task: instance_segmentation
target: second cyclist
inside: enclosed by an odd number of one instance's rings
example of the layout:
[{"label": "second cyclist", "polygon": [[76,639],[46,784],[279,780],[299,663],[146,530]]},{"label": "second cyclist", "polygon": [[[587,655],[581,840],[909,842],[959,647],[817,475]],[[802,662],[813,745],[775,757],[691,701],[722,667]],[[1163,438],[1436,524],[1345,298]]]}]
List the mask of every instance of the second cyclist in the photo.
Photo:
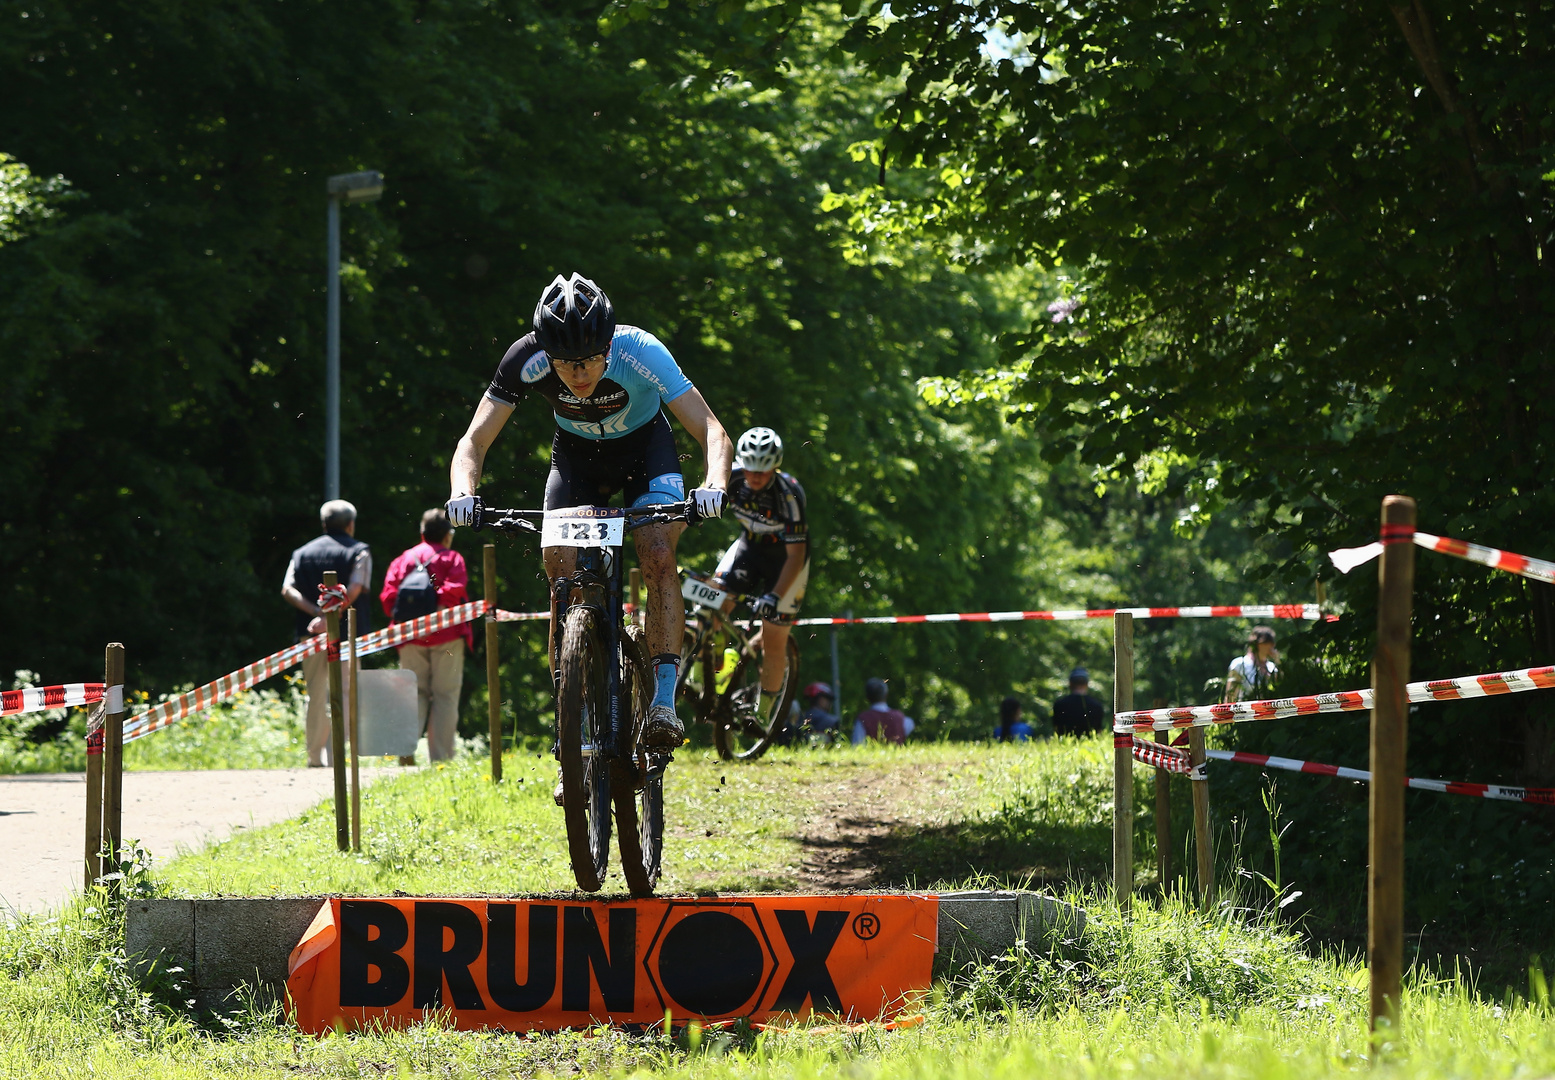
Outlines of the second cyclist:
[{"label": "second cyclist", "polygon": [[804,489],[792,475],[780,470],[784,443],[773,429],[755,426],[741,435],[728,489],[730,513],[740,522],[741,532],[719,562],[715,575],[732,591],[758,596],[750,606],[763,621],[758,638],[763,657],[760,710],[763,721],[768,720],[781,694],[789,633],[802,602],[809,574],[809,540]]}]

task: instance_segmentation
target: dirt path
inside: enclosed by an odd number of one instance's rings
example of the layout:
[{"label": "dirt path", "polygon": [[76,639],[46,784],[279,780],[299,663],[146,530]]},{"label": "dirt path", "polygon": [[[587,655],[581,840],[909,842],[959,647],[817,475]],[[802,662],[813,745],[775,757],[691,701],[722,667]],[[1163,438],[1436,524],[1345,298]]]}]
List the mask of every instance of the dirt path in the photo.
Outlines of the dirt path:
[{"label": "dirt path", "polygon": [[[232,833],[292,817],[333,794],[333,772],[328,769],[277,769],[158,772],[127,772],[124,779],[124,834],[145,844],[159,863]],[[85,783],[83,774],[0,776],[0,918],[13,911],[38,912],[54,906],[81,887],[83,873]],[[364,786],[385,770],[362,770]]]},{"label": "dirt path", "polygon": [[813,809],[803,820],[798,837],[804,850],[798,876],[803,888],[818,891],[846,891],[890,884],[882,879],[879,857],[891,831],[921,823],[927,811],[921,770],[908,768],[880,769],[851,769],[836,777],[817,782],[810,787]]}]

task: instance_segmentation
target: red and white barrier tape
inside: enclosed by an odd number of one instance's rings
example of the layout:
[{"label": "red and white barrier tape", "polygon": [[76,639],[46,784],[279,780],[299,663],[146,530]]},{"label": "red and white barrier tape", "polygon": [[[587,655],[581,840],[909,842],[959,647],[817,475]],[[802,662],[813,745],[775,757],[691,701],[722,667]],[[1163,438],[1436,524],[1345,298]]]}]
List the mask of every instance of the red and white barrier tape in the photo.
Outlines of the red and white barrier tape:
[{"label": "red and white barrier tape", "polygon": [[[295,666],[311,653],[327,651],[327,642],[322,634],[288,647],[214,681],[159,704],[133,718],[124,729],[124,741],[129,742],[166,727],[190,715],[203,711]],[[358,640],[358,656],[364,656],[424,637],[431,633],[478,618],[486,609],[486,601],[473,601],[366,634]]]},{"label": "red and white barrier tape", "polygon": [[475,620],[486,612],[488,603],[482,599],[443,609],[407,622],[395,624],[363,636],[358,641],[358,656],[366,656],[425,637],[432,633]]},{"label": "red and white barrier tape", "polygon": [[[1555,805],[1555,789],[1521,787],[1414,778],[1407,778],[1406,785],[1410,788],[1504,801]],[[1328,776],[1369,783],[1372,779],[1369,771],[1289,758],[1243,752],[1211,749],[1206,752],[1209,759],[1241,762],[1289,771]]]},{"label": "red and white barrier tape", "polygon": [[[1316,604],[1289,604],[1285,605],[1250,605],[1179,607],[1085,609],[960,613],[943,613],[901,616],[835,617],[802,618],[795,621],[796,626],[871,625],[957,622],[1068,621],[1072,620],[1108,618],[1119,612],[1132,614],[1137,618],[1195,618],[1228,617],[1317,620],[1324,617]],[[550,619],[550,612],[517,612],[497,610],[496,621],[505,622]]]},{"label": "red and white barrier tape", "polygon": [[1296,619],[1317,620],[1323,617],[1317,604],[1277,604],[1183,607],[1152,607],[963,613],[946,613],[900,616],[882,616],[847,618],[806,618],[795,621],[797,626],[858,625],[957,622],[1059,621],[1110,618],[1118,613],[1128,613],[1137,618],[1194,618],[1235,617],[1265,619]]},{"label": "red and white barrier tape", "polygon": [[549,611],[541,612],[519,612],[497,609],[494,614],[496,621],[501,622],[510,622],[540,620],[548,620],[552,617]]},{"label": "red and white barrier tape", "polygon": [[[1124,712],[1114,716],[1114,731],[1135,732],[1286,718],[1291,716],[1364,711],[1372,708],[1372,689],[1290,698]],[[1546,666],[1506,672],[1407,684],[1408,701],[1415,702],[1483,697],[1555,687],[1555,667]]]},{"label": "red and white barrier tape", "polygon": [[168,726],[192,714],[205,710],[295,666],[307,655],[325,650],[325,638],[321,635],[299,642],[209,683],[156,705],[132,718],[124,728],[124,741],[129,742]]},{"label": "red and white barrier tape", "polygon": [[1205,779],[1204,765],[1194,767],[1188,752],[1170,745],[1136,738],[1128,735],[1115,735],[1115,746],[1124,745],[1121,740],[1128,739],[1134,759],[1146,764],[1195,779]]},{"label": "red and white barrier tape", "polygon": [[318,588],[318,598],[317,603],[322,613],[328,613],[342,610],[349,605],[348,592],[346,586],[339,584],[332,586],[320,584]]},{"label": "red and white barrier tape", "polygon": [[[1464,541],[1417,531],[1411,537],[1413,543],[1420,547],[1555,585],[1555,563]],[[1343,574],[1380,556],[1384,545],[1381,540],[1361,547],[1339,549],[1329,552],[1329,558]]]},{"label": "red and white barrier tape", "polygon": [[104,698],[104,683],[73,683],[44,687],[30,688],[0,692],[0,715],[5,716],[54,709],[82,706],[96,703]]}]

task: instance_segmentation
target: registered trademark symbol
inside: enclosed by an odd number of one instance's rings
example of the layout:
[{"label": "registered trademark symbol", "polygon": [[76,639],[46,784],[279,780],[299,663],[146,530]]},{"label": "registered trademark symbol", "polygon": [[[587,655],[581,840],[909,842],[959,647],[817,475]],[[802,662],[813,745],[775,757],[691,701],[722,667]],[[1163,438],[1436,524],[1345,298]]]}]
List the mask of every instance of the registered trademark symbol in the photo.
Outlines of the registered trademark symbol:
[{"label": "registered trademark symbol", "polygon": [[875,938],[879,933],[881,928],[879,918],[871,912],[865,912],[856,916],[852,923],[852,930],[857,937],[862,940],[869,940]]}]

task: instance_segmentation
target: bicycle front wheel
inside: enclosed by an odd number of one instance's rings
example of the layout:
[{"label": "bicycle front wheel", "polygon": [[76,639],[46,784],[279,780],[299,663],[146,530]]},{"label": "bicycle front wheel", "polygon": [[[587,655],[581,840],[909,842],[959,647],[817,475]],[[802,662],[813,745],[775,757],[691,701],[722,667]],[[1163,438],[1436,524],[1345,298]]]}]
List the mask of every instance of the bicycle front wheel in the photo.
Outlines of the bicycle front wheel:
[{"label": "bicycle front wheel", "polygon": [[563,635],[557,717],[564,814],[570,858],[576,882],[584,891],[596,891],[603,885],[608,859],[611,823],[609,771],[601,749],[609,719],[607,662],[594,610],[577,605],[567,611]]},{"label": "bicycle front wheel", "polygon": [[750,645],[714,718],[714,742],[722,759],[744,761],[758,759],[770,746],[785,722],[795,695],[799,662],[798,648],[791,635],[787,642],[785,666],[777,702],[768,715],[762,715],[760,704],[761,658]]}]

